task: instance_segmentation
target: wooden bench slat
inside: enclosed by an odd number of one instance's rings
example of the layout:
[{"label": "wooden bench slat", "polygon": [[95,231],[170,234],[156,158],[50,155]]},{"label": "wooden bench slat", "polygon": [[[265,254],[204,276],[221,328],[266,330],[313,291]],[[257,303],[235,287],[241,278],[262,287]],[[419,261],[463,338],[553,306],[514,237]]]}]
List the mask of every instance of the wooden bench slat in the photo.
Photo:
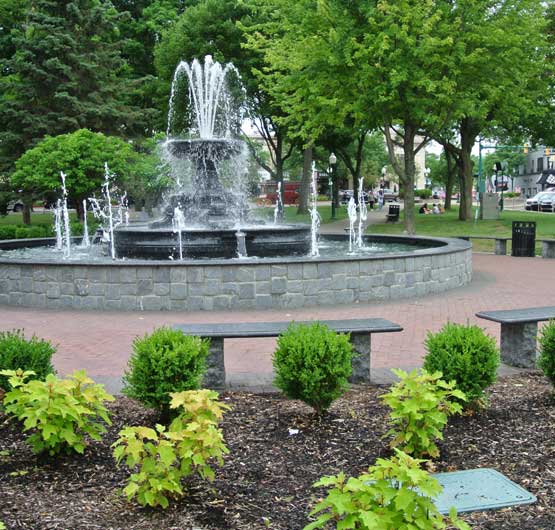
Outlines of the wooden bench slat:
[{"label": "wooden bench slat", "polygon": [[[196,335],[204,337],[242,338],[255,337],[274,337],[285,331],[292,322],[287,320],[277,322],[255,322],[233,323],[201,324],[180,324],[173,326],[189,335]],[[382,318],[367,319],[328,320],[310,321],[298,321],[299,324],[310,324],[316,322],[324,324],[336,332],[367,333],[400,332],[404,329],[397,324]]]},{"label": "wooden bench slat", "polygon": [[555,319],[555,306],[545,306],[547,307],[528,308],[507,310],[485,311],[476,313],[477,317],[505,324],[535,322]]}]

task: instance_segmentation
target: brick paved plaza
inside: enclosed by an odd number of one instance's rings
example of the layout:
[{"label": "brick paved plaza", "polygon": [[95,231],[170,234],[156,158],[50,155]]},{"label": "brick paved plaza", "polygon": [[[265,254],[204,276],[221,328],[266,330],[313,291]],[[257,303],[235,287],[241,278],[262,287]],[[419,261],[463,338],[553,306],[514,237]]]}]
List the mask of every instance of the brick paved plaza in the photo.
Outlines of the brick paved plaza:
[{"label": "brick paved plaza", "polygon": [[[470,285],[440,294],[418,299],[293,310],[204,312],[144,312],[140,313],[45,310],[0,306],[1,329],[23,328],[27,334],[34,334],[52,341],[57,347],[54,363],[59,373],[65,374],[79,368],[83,368],[114,391],[125,368],[134,337],[151,331],[158,326],[178,323],[264,321],[382,317],[398,323],[404,328],[403,332],[372,336],[372,357],[373,379],[377,382],[388,381],[389,368],[419,366],[424,353],[423,343],[427,330],[436,331],[447,321],[477,323],[499,340],[499,324],[477,319],[475,313],[482,310],[520,308],[554,304],[555,296],[555,261],[541,258],[517,258],[475,253],[473,257],[474,275]],[[271,379],[271,356],[275,341],[271,339],[226,340],[226,368],[230,386],[237,388],[246,387],[264,389]]]}]

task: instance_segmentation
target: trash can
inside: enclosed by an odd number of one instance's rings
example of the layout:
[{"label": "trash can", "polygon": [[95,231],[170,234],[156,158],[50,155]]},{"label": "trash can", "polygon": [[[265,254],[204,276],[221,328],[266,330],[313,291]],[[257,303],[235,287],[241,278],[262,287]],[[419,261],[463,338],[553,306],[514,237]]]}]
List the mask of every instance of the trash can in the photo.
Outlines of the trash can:
[{"label": "trash can", "polygon": [[511,256],[527,257],[531,257],[535,256],[535,244],[536,222],[518,221],[512,221],[512,249]]}]

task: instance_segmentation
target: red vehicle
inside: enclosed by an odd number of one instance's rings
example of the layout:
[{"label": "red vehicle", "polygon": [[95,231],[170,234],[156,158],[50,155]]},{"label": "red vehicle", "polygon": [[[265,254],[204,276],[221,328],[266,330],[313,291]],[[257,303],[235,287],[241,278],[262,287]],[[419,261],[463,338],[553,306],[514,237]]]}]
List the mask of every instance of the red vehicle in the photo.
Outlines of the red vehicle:
[{"label": "red vehicle", "polygon": [[[299,192],[300,182],[284,182],[283,187],[284,185],[283,197],[284,205],[288,205],[297,204],[299,199]],[[270,182],[265,184],[266,196],[266,200],[274,204],[277,199],[277,183],[273,182]]]}]

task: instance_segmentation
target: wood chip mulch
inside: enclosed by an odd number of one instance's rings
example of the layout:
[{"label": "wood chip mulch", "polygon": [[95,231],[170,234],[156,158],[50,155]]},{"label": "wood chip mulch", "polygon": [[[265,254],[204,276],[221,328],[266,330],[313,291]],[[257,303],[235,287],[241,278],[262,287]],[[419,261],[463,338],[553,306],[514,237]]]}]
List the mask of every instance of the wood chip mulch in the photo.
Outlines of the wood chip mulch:
[{"label": "wood chip mulch", "polygon": [[[387,430],[387,411],[378,398],[385,388],[357,386],[335,403],[326,417],[317,420],[306,405],[279,396],[232,393],[221,396],[232,408],[221,424],[230,453],[211,484],[193,478],[187,482],[188,493],[184,498],[173,501],[168,509],[146,509],[125,500],[120,494],[127,477],[126,468],[116,469],[110,447],[123,425],[153,425],[158,418],[131,400],[121,397],[112,404],[113,425],[102,441],[91,443],[83,456],[64,456],[54,459],[34,456],[16,425],[0,413],[0,518],[10,530],[20,529],[41,530],[61,529],[68,530],[205,530],[246,529],[300,530],[307,524],[310,508],[323,491],[310,487],[319,477],[343,471],[349,475],[359,475],[379,457],[390,456],[387,440],[381,438]],[[532,505],[468,514],[462,516],[475,530],[555,530],[555,399],[552,386],[539,373],[528,373],[501,379],[492,387],[489,408],[479,414],[454,418],[445,431],[445,440],[440,443],[441,456],[436,462],[437,471],[458,470],[482,467],[495,468],[538,497],[538,502]]]}]

